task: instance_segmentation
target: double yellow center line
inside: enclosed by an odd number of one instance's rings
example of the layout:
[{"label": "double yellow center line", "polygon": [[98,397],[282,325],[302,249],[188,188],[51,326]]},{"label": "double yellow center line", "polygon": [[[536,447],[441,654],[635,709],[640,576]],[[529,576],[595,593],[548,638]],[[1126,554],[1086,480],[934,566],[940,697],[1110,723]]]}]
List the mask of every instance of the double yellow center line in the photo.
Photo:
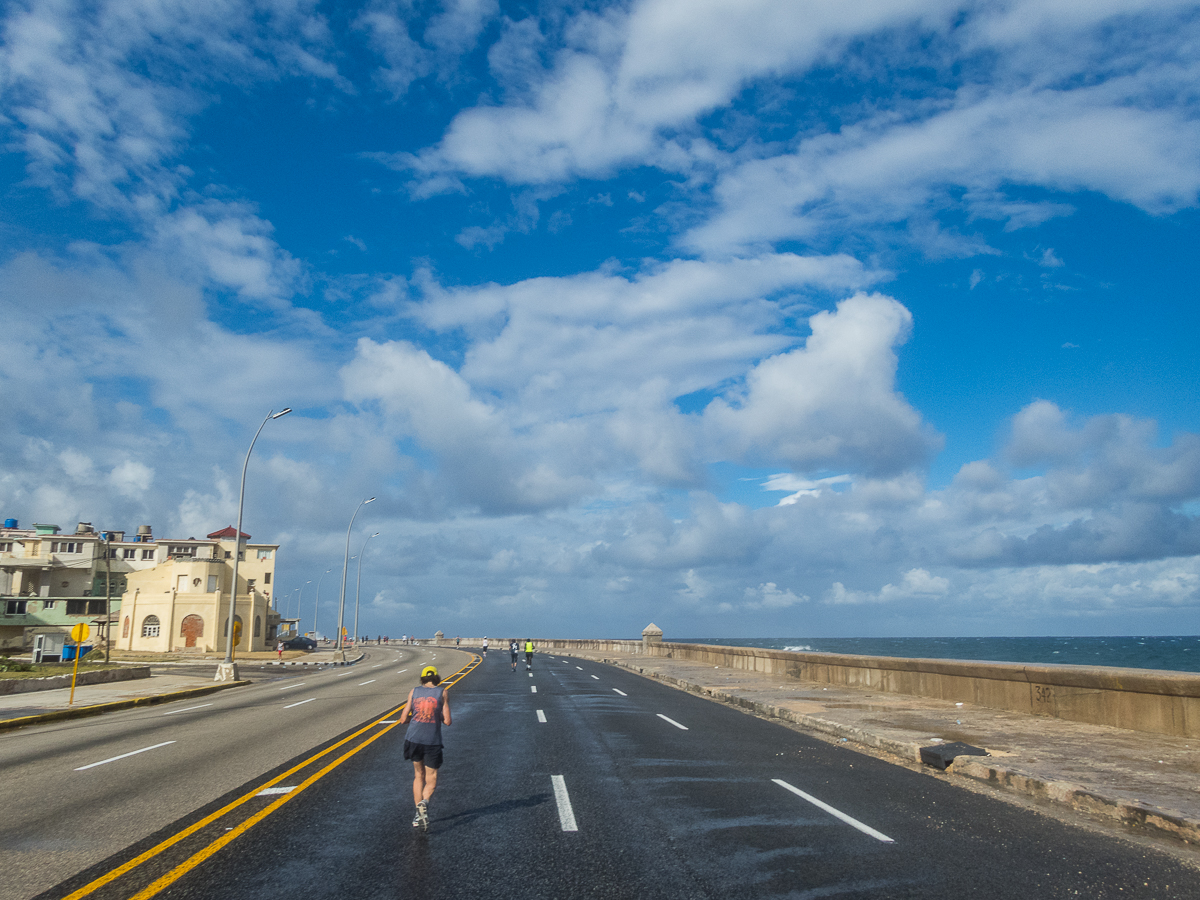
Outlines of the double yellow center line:
[{"label": "double yellow center line", "polygon": [[[265,790],[276,785],[338,750],[402,711],[406,704],[402,704],[345,738],[308,758],[230,803],[64,897],[63,900],[79,900],[113,882],[257,797]],[[316,782],[396,726],[399,721],[391,721],[383,728],[334,759],[291,790],[222,835],[132,896],[128,900],[147,900],[160,892],[276,811]],[[448,687],[454,685],[477,667],[481,660],[480,656],[473,656],[472,662],[456,672],[442,683]]]}]

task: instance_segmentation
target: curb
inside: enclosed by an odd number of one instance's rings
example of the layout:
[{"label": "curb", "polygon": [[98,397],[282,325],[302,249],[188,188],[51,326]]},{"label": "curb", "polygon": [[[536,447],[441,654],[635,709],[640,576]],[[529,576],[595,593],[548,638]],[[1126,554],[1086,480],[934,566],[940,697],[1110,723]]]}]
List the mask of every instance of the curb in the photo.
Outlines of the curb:
[{"label": "curb", "polygon": [[[1029,773],[983,761],[983,757],[964,757],[947,768],[946,773],[986,783],[990,786],[1069,808],[1087,814],[1191,845],[1200,844],[1200,820],[1190,818],[1182,813],[1140,802],[1105,796],[1080,785],[1062,781],[1050,781]],[[920,762],[919,743],[896,741],[850,726],[749,699],[717,689],[709,688],[678,678],[659,674],[621,660],[600,657],[601,662],[625,669],[646,678],[740,708],[762,718],[780,719],[857,744],[886,752],[910,761]],[[575,655],[556,651],[561,655]]]},{"label": "curb", "polygon": [[227,689],[249,685],[251,681],[239,681],[216,684],[209,686],[112,702],[10,719],[0,720],[0,732],[10,731],[27,726],[89,717],[141,706],[150,706],[182,699],[202,696]]}]

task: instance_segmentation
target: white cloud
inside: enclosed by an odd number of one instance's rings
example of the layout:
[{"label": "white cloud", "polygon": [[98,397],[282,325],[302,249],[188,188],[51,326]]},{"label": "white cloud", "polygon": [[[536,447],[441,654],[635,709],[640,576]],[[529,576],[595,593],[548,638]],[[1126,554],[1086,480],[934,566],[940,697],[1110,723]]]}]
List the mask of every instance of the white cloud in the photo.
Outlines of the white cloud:
[{"label": "white cloud", "polygon": [[735,402],[716,398],[705,411],[705,421],[717,440],[729,446],[738,458],[756,462],[779,459],[805,471],[829,468],[890,474],[920,464],[939,443],[922,424],[920,415],[895,391],[896,358],[892,348],[907,339],[912,317],[896,300],[878,295],[859,294],[838,304],[836,312],[820,312],[810,320],[811,335],[803,347],[763,360],[747,374],[745,391]]}]

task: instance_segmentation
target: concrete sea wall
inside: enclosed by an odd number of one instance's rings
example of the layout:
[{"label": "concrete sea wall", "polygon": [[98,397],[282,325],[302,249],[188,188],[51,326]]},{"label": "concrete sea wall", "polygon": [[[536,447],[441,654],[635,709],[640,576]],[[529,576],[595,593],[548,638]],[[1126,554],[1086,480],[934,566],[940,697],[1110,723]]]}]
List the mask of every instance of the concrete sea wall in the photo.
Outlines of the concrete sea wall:
[{"label": "concrete sea wall", "polygon": [[[0,696],[12,694],[66,688],[71,686],[71,673],[40,678],[16,679],[0,679]],[[78,673],[76,685],[110,683],[150,677],[150,668],[145,666],[138,666]]]},{"label": "concrete sea wall", "polygon": [[646,641],[578,640],[535,640],[539,652],[554,649],[665,657],[768,674],[796,680],[959,702],[1091,724],[1110,726],[1151,733],[1200,738],[1200,674],[1124,668],[1054,665],[1036,665],[974,661],[880,657]]}]

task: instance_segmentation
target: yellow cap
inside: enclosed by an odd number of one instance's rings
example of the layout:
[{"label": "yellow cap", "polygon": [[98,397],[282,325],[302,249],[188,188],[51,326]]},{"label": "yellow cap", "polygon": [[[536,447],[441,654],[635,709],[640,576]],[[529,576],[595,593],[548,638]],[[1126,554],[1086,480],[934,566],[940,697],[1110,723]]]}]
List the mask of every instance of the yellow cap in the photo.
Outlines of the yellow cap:
[{"label": "yellow cap", "polygon": [[422,669],[421,674],[421,678],[423,678],[431,676],[438,677],[438,672],[435,666],[430,665]]}]

